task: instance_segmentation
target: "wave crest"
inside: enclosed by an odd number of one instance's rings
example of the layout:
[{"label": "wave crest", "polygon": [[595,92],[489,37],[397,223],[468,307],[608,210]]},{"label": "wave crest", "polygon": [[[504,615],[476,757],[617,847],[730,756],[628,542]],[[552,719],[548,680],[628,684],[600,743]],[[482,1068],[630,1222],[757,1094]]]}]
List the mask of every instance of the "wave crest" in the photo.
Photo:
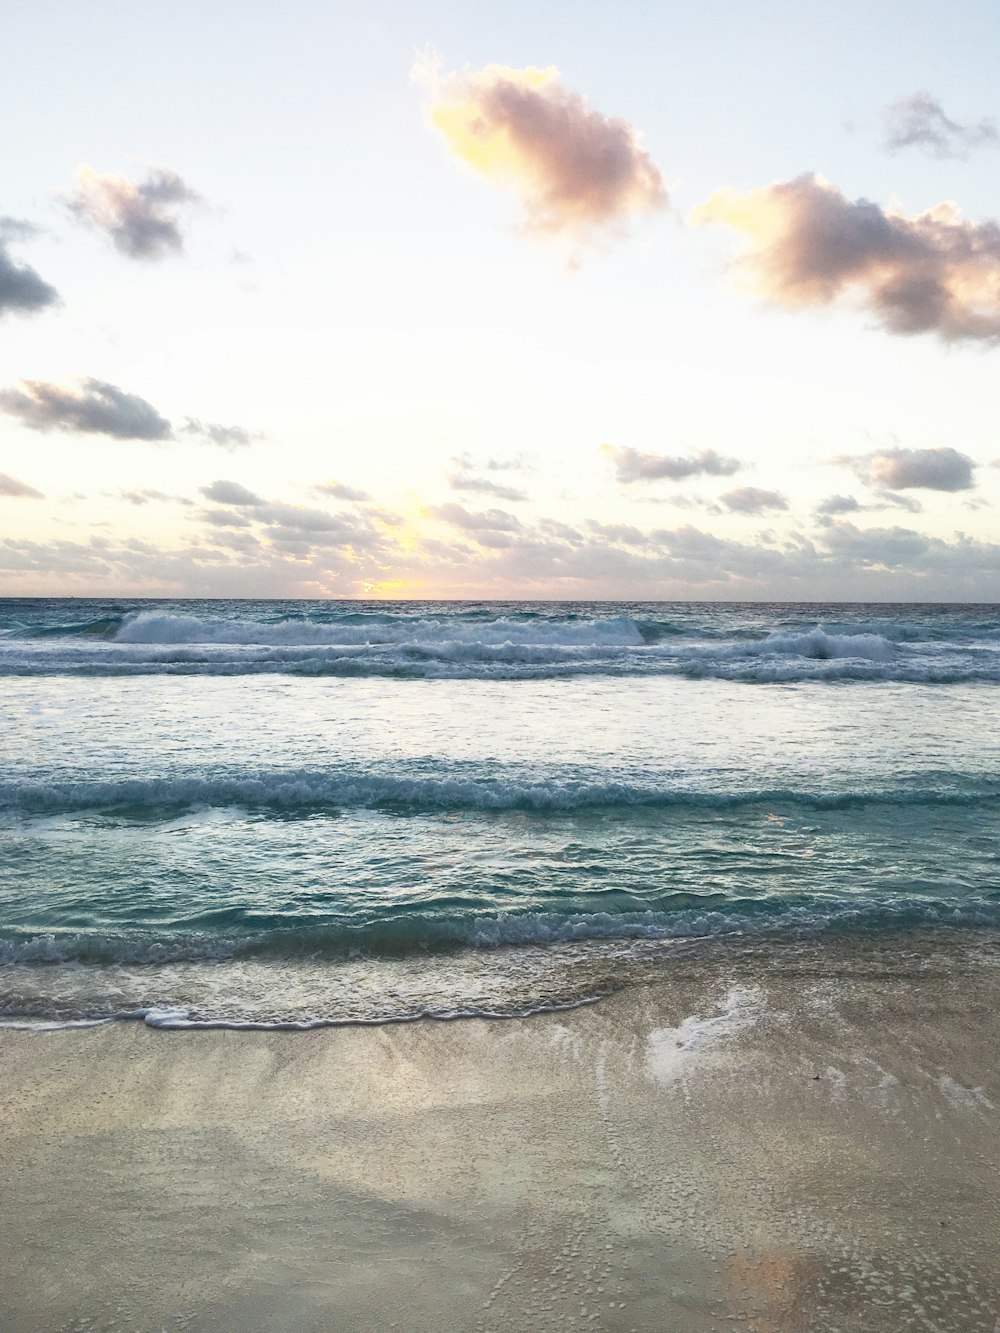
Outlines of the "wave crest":
[{"label": "wave crest", "polygon": [[410,811],[553,812],[628,807],[728,810],[760,805],[846,810],[864,804],[907,805],[947,805],[1000,799],[1000,776],[961,781],[952,774],[900,774],[891,785],[849,789],[747,788],[721,791],[689,785],[622,781],[594,781],[565,777],[511,779],[486,777],[380,775],[357,772],[279,771],[237,776],[196,774],[166,778],[103,780],[53,783],[27,780],[0,783],[0,809],[23,814],[53,814],[92,810],[164,816],[188,808],[239,806],[289,811],[347,808],[383,808]]},{"label": "wave crest", "polygon": [[78,965],[101,967],[150,968],[260,960],[318,962],[380,957],[397,959],[434,953],[593,943],[603,941],[682,940],[734,934],[813,933],[829,929],[878,930],[927,926],[979,929],[1000,928],[1000,904],[995,895],[962,899],[863,895],[842,899],[793,897],[720,901],[718,895],[706,895],[705,905],[683,892],[671,908],[670,895],[656,908],[647,910],[494,912],[460,915],[415,911],[395,920],[325,923],[236,934],[63,932],[0,937],[0,966],[38,968]]},{"label": "wave crest", "polygon": [[882,662],[891,661],[898,653],[897,644],[882,635],[869,633],[855,634],[831,633],[818,626],[811,630],[803,633],[772,632],[759,644],[756,651],[762,654],[787,654],[819,660],[842,659],[860,659]]},{"label": "wave crest", "polygon": [[388,623],[383,619],[359,624],[296,619],[273,622],[187,615],[158,610],[141,612],[127,618],[114,635],[116,644],[206,644],[259,646],[314,645],[357,647],[392,645],[437,648],[458,644],[472,647],[533,646],[595,646],[640,647],[646,642],[637,624],[626,615],[604,619],[547,620],[500,617],[486,621],[464,621],[455,617],[398,617]]}]

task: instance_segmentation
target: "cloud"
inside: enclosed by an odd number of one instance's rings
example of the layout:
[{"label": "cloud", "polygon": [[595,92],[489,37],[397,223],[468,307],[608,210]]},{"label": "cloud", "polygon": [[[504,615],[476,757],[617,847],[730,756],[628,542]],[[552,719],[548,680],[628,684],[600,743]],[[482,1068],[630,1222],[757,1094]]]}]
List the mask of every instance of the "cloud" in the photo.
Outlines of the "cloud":
[{"label": "cloud", "polygon": [[589,532],[612,543],[635,547],[643,547],[649,545],[650,541],[648,534],[644,533],[633,525],[620,523],[607,524],[591,519],[586,521],[586,526]]},{"label": "cloud", "polygon": [[522,502],[530,498],[523,489],[479,474],[485,471],[489,473],[531,470],[526,455],[518,454],[507,457],[489,457],[478,459],[467,451],[452,456],[453,470],[447,474],[448,484],[455,490],[486,495],[511,502]]},{"label": "cloud", "polygon": [[[954,567],[955,557],[964,552],[981,560],[981,569],[996,568],[1000,562],[1000,546],[971,541],[960,534],[951,543],[900,527],[860,529],[845,520],[834,524],[824,532],[823,540],[832,555],[859,568],[885,568],[891,570],[926,570],[935,566],[943,573]],[[972,574],[975,566],[971,561],[967,573]]]},{"label": "cloud", "polygon": [[[226,529],[255,527],[255,538],[263,548],[299,560],[327,558],[326,553],[340,550],[346,562],[364,557],[373,559],[383,557],[391,548],[383,528],[378,527],[374,516],[355,512],[330,513],[320,509],[261,499],[234,482],[218,482],[202,490],[207,498],[223,500],[228,507],[203,510],[198,517],[212,527]],[[244,499],[245,495],[253,496],[254,504]]]},{"label": "cloud", "polygon": [[889,492],[910,489],[924,489],[951,492],[970,489],[974,486],[972,459],[952,448],[942,447],[925,449],[894,448],[876,451],[863,456],[840,456],[830,461],[837,464],[850,466],[866,484],[883,488]]},{"label": "cloud", "polygon": [[892,153],[912,146],[939,158],[962,158],[975,148],[1000,143],[1000,135],[995,121],[986,117],[975,123],[963,124],[948,117],[939,101],[926,91],[919,91],[894,101],[884,112],[885,134],[884,146]]},{"label": "cloud", "polygon": [[254,517],[284,529],[306,533],[335,533],[339,535],[353,535],[362,530],[369,531],[370,525],[352,515],[343,513],[331,514],[326,511],[310,507],[271,502],[265,504]]},{"label": "cloud", "polygon": [[788,501],[780,492],[747,486],[737,488],[723,494],[720,499],[729,512],[750,515],[758,515],[769,512],[788,510]]},{"label": "cloud", "polygon": [[622,119],[608,117],[590,107],[583,97],[563,86],[556,68],[488,66],[478,71],[444,75],[425,65],[414,74],[432,90],[431,122],[444,137],[451,153],[492,183],[511,190],[524,206],[524,232],[536,236],[563,236],[579,242],[608,231],[620,230],[630,216],[667,205],[667,194],[661,175],[631,125]]},{"label": "cloud", "polygon": [[214,526],[230,528],[232,527],[245,528],[250,526],[250,519],[245,515],[235,510],[223,508],[202,510],[199,516],[204,522]]},{"label": "cloud", "polygon": [[7,313],[31,313],[59,303],[58,292],[42,279],[34,269],[27,265],[17,263],[8,252],[9,243],[32,235],[36,231],[31,225],[12,218],[0,217],[0,317]]},{"label": "cloud", "polygon": [[446,503],[441,505],[425,507],[425,515],[467,532],[479,545],[504,549],[514,543],[511,534],[522,530],[522,524],[516,516],[498,508],[485,511],[469,511],[464,506],[453,503]]},{"label": "cloud", "polygon": [[17,417],[30,429],[103,434],[116,438],[160,441],[172,438],[172,425],[145,400],[105,382],[91,378],[83,381],[81,390],[39,381],[21,381],[21,387],[0,391],[0,409]]},{"label": "cloud", "polygon": [[0,241],[7,243],[28,239],[38,235],[40,230],[36,225],[24,219],[20,219],[9,216],[0,215]]},{"label": "cloud", "polygon": [[368,581],[384,577],[384,553],[359,554],[356,548],[286,551],[244,529],[208,526],[194,541],[178,547],[131,539],[119,540],[102,533],[83,541],[38,541],[0,537],[0,586],[27,590],[26,595],[64,595],[67,587],[86,595],[190,595],[214,597],[310,597],[359,595]]},{"label": "cloud", "polygon": [[[121,439],[164,441],[178,439],[174,426],[146,400],[101,380],[87,377],[78,388],[38,381],[22,380],[19,386],[0,391],[0,410],[19,418],[24,425],[36,430],[102,434]],[[230,449],[246,445],[263,437],[236,426],[224,426],[188,418],[180,433],[196,436],[206,442]]]},{"label": "cloud", "polygon": [[378,563],[399,550],[385,529],[400,521],[397,516],[379,511],[341,511],[334,513],[318,508],[267,499],[230,479],[218,479],[201,488],[200,494],[217,506],[201,510],[194,517],[210,529],[204,539],[216,543],[224,541],[229,549],[243,549],[249,542],[255,543],[256,549],[276,559],[298,562],[317,561],[327,571],[334,562],[345,570],[364,561],[374,562],[366,572],[372,578],[378,571]]},{"label": "cloud", "polygon": [[121,487],[117,493],[119,498],[135,506],[143,506],[148,503],[174,503],[186,506],[191,506],[193,502],[185,497],[167,493],[151,488],[137,488],[128,490]]},{"label": "cloud", "polygon": [[863,511],[864,507],[856,497],[834,494],[821,501],[816,507],[815,513],[819,516],[826,517],[838,516],[848,513]]},{"label": "cloud", "polygon": [[955,204],[944,203],[912,218],[865,200],[851,201],[818,175],[807,175],[743,194],[721,189],[691,215],[696,224],[722,223],[748,236],[749,248],[735,264],[751,288],[775,305],[793,309],[831,305],[845,298],[873,313],[888,331],[910,335],[933,331],[944,339],[1000,339],[1000,224],[992,220],[976,224],[962,219]]},{"label": "cloud", "polygon": [[404,572],[411,586],[423,586],[429,595],[481,597],[537,596],[635,598],[641,589],[650,598],[716,597],[731,600],[859,600],[978,600],[985,597],[1000,565],[1000,545],[974,541],[959,534],[950,542],[900,527],[863,530],[842,521],[826,520],[811,537],[795,531],[782,538],[760,532],[748,543],[725,539],[688,524],[644,531],[628,524],[587,521],[578,529],[544,519],[497,535],[502,541],[476,539],[476,548],[425,540],[405,556]]},{"label": "cloud", "polygon": [[372,497],[367,493],[361,490],[353,488],[337,481],[332,481],[316,485],[313,490],[319,493],[328,494],[339,499],[352,502],[361,502],[370,501]]},{"label": "cloud", "polygon": [[156,259],[183,251],[184,235],[176,214],[177,207],[199,201],[199,197],[175,171],[165,168],[153,168],[142,182],[136,183],[117,173],[99,174],[85,164],[78,169],[76,189],[67,199],[68,207],[78,218],[103,230],[118,250],[130,258],[143,260]]},{"label": "cloud", "polygon": [[219,479],[207,486],[200,488],[200,493],[208,499],[221,504],[239,507],[258,507],[265,504],[264,500],[239,483],[231,480]]},{"label": "cloud", "polygon": [[273,501],[264,505],[254,517],[279,528],[283,528],[290,532],[325,533],[335,533],[340,536],[357,531],[357,521],[354,516],[341,513],[328,513],[323,509],[312,509],[309,505],[285,504]]},{"label": "cloud", "polygon": [[243,427],[216,423],[207,423],[195,418],[188,417],[181,429],[184,434],[197,436],[207,442],[229,450],[248,446],[263,439],[263,434],[248,431]]},{"label": "cloud", "polygon": [[955,533],[949,541],[902,527],[864,528],[831,516],[808,534],[757,532],[749,542],[726,539],[691,525],[645,530],[623,523],[588,520],[573,528],[550,518],[524,524],[502,510],[477,514],[453,505],[445,516],[459,532],[448,538],[409,530],[403,542],[379,531],[361,514],[324,515],[319,511],[267,501],[259,507],[228,507],[197,514],[193,540],[176,545],[96,533],[87,540],[42,542],[0,536],[0,587],[10,595],[65,594],[67,589],[90,595],[239,596],[355,596],[374,587],[405,587],[412,596],[611,598],[765,600],[988,601],[1000,570],[1000,544]]},{"label": "cloud", "polygon": [[525,502],[528,498],[526,491],[463,471],[448,473],[447,479],[451,488],[459,491],[480,493],[511,502]]},{"label": "cloud", "polygon": [[901,509],[913,513],[918,513],[922,511],[923,506],[915,497],[899,494],[887,489],[880,489],[873,490],[873,496],[876,502],[866,507],[869,511],[875,511],[887,509]]},{"label": "cloud", "polygon": [[578,542],[583,540],[581,533],[578,529],[561,521],[543,517],[537,523],[538,530],[547,537],[555,538],[561,541],[571,542]]},{"label": "cloud", "polygon": [[458,469],[486,471],[532,471],[532,466],[528,455],[522,452],[504,456],[490,456],[478,458],[466,451],[452,456],[453,463]]},{"label": "cloud", "polygon": [[743,466],[738,460],[718,454],[714,449],[704,449],[691,456],[671,456],[640,452],[634,448],[605,445],[602,450],[612,460],[618,481],[625,484],[661,479],[680,480],[699,475],[730,476]]},{"label": "cloud", "polygon": [[487,511],[469,511],[465,507],[455,503],[447,503],[437,506],[428,506],[425,511],[429,516],[470,531],[491,530],[516,530],[522,526],[520,520],[514,515],[499,509],[491,509]]},{"label": "cloud", "polygon": [[0,497],[41,499],[45,498],[42,492],[16,478],[4,473],[0,473]]},{"label": "cloud", "polygon": [[405,517],[398,513],[379,506],[371,505],[364,510],[365,516],[377,523],[390,527],[396,527],[403,526],[406,521]]},{"label": "cloud", "polygon": [[893,508],[906,510],[910,512],[921,512],[922,505],[912,497],[899,495],[887,490],[877,490],[874,494],[877,503],[863,504],[856,497],[837,494],[832,495],[821,501],[816,507],[814,512],[818,520],[825,522],[848,513],[875,512]]}]

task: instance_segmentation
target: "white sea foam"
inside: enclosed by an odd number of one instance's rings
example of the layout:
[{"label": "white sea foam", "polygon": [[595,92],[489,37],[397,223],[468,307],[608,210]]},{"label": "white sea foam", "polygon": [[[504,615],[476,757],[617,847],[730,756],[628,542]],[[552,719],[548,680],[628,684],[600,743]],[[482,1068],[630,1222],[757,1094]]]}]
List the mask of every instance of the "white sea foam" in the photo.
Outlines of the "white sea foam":
[{"label": "white sea foam", "polygon": [[938,1086],[941,1092],[952,1105],[961,1109],[974,1112],[981,1112],[994,1109],[994,1105],[981,1086],[965,1087],[949,1075],[945,1074],[938,1078]]},{"label": "white sea foam", "polygon": [[310,1031],[324,1028],[389,1026],[428,1020],[447,1022],[478,1018],[491,1020],[528,1018],[539,1014],[568,1012],[598,1002],[604,996],[595,994],[564,1001],[541,1002],[507,1009],[476,1005],[441,1008],[421,1008],[368,1016],[320,1016],[302,1019],[250,1019],[234,1017],[201,1018],[184,1009],[154,1008],[115,1016],[119,1018],[140,1018],[147,1026],[163,1030]]},{"label": "white sea foam", "polygon": [[646,1069],[649,1076],[662,1085],[669,1085],[685,1073],[692,1062],[716,1051],[719,1045],[760,1021],[764,1008],[762,992],[756,987],[732,986],[723,1000],[718,1012],[712,1015],[690,1015],[677,1026],[655,1029],[648,1034],[646,1048]]},{"label": "white sea foam", "polygon": [[722,663],[741,658],[796,657],[819,661],[854,659],[878,662],[890,662],[899,658],[906,650],[882,635],[866,633],[860,634],[830,633],[820,626],[804,631],[775,631],[759,639],[697,644],[677,649],[678,656],[690,659]]},{"label": "white sea foam", "polygon": [[820,660],[854,658],[876,661],[890,661],[900,653],[897,645],[884,635],[867,633],[861,634],[829,633],[819,626],[804,633],[775,632],[770,634],[755,649],[762,654],[774,653],[787,654]]},{"label": "white sea foam", "polygon": [[108,1017],[75,1019],[53,1019],[0,1017],[0,1029],[35,1032],[40,1033],[100,1027],[115,1021],[115,1016]]}]

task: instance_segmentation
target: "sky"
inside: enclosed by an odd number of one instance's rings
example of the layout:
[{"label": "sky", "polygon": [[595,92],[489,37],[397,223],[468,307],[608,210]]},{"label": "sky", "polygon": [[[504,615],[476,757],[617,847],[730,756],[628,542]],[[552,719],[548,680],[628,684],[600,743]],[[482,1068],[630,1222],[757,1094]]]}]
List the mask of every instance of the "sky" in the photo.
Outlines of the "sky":
[{"label": "sky", "polygon": [[646,2],[331,2],[34,0],[7,6],[0,120],[7,128],[0,208],[0,595],[963,601],[1000,601],[1000,433],[996,389],[1000,367],[1000,10],[992,0],[846,0],[836,5]]}]

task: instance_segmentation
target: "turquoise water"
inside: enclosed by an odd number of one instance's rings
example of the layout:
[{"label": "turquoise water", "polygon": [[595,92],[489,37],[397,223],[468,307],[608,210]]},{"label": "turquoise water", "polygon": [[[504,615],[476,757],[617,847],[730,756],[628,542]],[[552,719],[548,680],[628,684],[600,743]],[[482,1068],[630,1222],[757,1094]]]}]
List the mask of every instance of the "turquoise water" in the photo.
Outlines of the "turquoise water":
[{"label": "turquoise water", "polygon": [[383,1021],[427,1014],[516,1013],[589,999],[702,942],[756,933],[791,942],[833,930],[995,929],[1000,922],[999,608],[989,607],[299,603],[119,603],[0,601],[0,1013],[8,1022],[59,1023],[137,1016],[158,1024]]}]

